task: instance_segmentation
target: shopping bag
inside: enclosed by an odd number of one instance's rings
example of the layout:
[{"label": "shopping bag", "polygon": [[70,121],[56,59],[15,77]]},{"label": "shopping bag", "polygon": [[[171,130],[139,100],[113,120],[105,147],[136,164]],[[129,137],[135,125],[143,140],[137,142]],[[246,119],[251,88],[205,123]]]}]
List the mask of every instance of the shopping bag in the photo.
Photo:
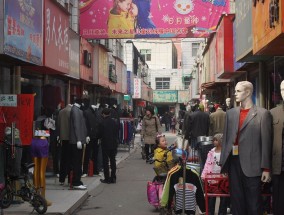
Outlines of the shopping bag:
[{"label": "shopping bag", "polygon": [[160,205],[160,201],[162,194],[163,188],[163,184],[160,182],[156,182],[148,181],[147,186],[147,192],[148,202],[152,205],[156,207]]}]

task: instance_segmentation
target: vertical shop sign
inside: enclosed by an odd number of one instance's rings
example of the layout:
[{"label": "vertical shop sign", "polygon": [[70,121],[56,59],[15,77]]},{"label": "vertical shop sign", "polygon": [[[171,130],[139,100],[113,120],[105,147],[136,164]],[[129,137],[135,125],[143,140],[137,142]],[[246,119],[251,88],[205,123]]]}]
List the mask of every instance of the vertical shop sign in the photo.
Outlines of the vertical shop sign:
[{"label": "vertical shop sign", "polygon": [[45,31],[45,48],[44,65],[51,68],[64,73],[68,74],[69,72],[69,16],[58,7],[50,0],[45,0],[45,14],[44,18],[45,26],[44,33]]},{"label": "vertical shop sign", "polygon": [[42,65],[43,48],[43,0],[15,1],[5,0],[4,19],[4,48],[3,53],[24,61],[38,65]]},{"label": "vertical shop sign", "polygon": [[141,79],[139,78],[134,78],[134,91],[133,98],[141,98]]},{"label": "vertical shop sign", "polygon": [[12,126],[10,125],[14,122],[16,123],[16,127],[20,130],[20,135],[21,141],[23,145],[30,145],[33,135],[33,130],[34,108],[34,95],[30,94],[19,94],[21,95],[17,95],[17,107],[2,107],[2,110],[6,120],[7,126]]}]

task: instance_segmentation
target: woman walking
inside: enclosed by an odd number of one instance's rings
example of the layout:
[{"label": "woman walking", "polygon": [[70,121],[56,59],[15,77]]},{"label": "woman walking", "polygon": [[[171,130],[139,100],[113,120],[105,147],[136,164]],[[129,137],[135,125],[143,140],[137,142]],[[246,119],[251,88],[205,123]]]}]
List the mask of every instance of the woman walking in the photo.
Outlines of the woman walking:
[{"label": "woman walking", "polygon": [[142,126],[141,137],[144,139],[145,147],[146,163],[149,162],[149,154],[154,152],[153,146],[154,146],[157,135],[157,134],[161,134],[161,125],[159,119],[154,114],[154,108],[151,106],[147,106],[146,109],[146,114],[143,119]]}]

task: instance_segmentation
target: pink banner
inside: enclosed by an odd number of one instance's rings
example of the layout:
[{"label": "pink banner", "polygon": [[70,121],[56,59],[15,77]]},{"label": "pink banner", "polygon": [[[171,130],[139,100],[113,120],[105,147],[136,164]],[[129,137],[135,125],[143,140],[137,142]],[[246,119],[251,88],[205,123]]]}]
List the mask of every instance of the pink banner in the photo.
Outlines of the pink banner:
[{"label": "pink banner", "polygon": [[80,0],[80,32],[82,37],[90,39],[101,38],[153,38],[196,37],[207,37],[210,33],[215,31],[220,17],[224,13],[229,13],[230,6],[228,0],[154,0],[108,0]]}]

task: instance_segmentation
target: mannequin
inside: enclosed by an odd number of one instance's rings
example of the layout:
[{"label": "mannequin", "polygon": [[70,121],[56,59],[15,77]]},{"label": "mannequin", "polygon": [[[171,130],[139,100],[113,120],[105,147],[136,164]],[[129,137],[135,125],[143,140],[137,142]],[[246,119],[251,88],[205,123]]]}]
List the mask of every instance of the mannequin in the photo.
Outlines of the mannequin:
[{"label": "mannequin", "polygon": [[[31,154],[34,164],[35,164],[34,169],[33,180],[35,188],[37,189],[42,197],[45,198],[46,184],[45,178],[46,168],[48,160],[49,146],[48,142],[46,138],[48,135],[39,134],[39,132],[36,132],[36,135],[40,135],[41,136],[36,136],[32,139],[31,148]],[[46,200],[47,202],[47,206],[51,206],[52,204],[50,201]]]},{"label": "mannequin", "polygon": [[[189,116],[192,112],[191,106],[189,103],[186,107],[186,111],[184,115],[182,130],[182,133],[184,136],[187,130],[187,127],[189,122],[188,121]],[[189,139],[189,137],[187,136],[184,137],[187,139]]]},{"label": "mannequin", "polygon": [[85,121],[82,110],[80,110],[81,104],[80,106],[81,102],[79,99],[76,99],[74,104],[71,109],[70,118],[70,131],[69,135],[70,147],[70,153],[69,157],[71,158],[71,164],[73,172],[72,184],[71,185],[75,189],[85,190],[86,188],[81,181],[82,169],[82,161],[83,149],[82,151],[83,146],[86,142],[87,132]]},{"label": "mannequin", "polygon": [[279,215],[283,214],[284,208],[284,188],[283,190],[284,182],[284,172],[283,153],[284,135],[283,137],[284,131],[284,102],[283,104],[284,96],[284,81],[282,81],[280,85],[281,94],[282,98],[282,104],[270,110],[273,120],[273,155],[272,159],[273,189],[273,214],[275,215]]},{"label": "mannequin", "polygon": [[61,156],[60,168],[59,179],[60,185],[62,185],[65,183],[65,179],[67,175],[69,175],[70,168],[69,166],[71,162],[71,160],[69,156],[71,148],[71,146],[69,143],[70,120],[70,116],[72,105],[68,104],[65,108],[60,111],[58,115],[58,125],[59,135],[59,139],[62,145]]},{"label": "mannequin", "polygon": [[231,102],[231,98],[226,98],[225,102],[226,104],[226,108],[225,109],[226,111],[232,108]]},{"label": "mannequin", "polygon": [[237,82],[235,89],[235,94],[236,102],[240,102],[241,106],[228,110],[226,114],[226,119],[225,123],[221,157],[220,159],[221,171],[223,173],[228,172],[229,177],[231,201],[232,205],[232,214],[243,215],[257,215],[261,214],[261,182],[270,182],[271,154],[271,140],[272,130],[271,126],[272,120],[271,114],[266,109],[254,106],[252,99],[253,85],[247,81]]}]

